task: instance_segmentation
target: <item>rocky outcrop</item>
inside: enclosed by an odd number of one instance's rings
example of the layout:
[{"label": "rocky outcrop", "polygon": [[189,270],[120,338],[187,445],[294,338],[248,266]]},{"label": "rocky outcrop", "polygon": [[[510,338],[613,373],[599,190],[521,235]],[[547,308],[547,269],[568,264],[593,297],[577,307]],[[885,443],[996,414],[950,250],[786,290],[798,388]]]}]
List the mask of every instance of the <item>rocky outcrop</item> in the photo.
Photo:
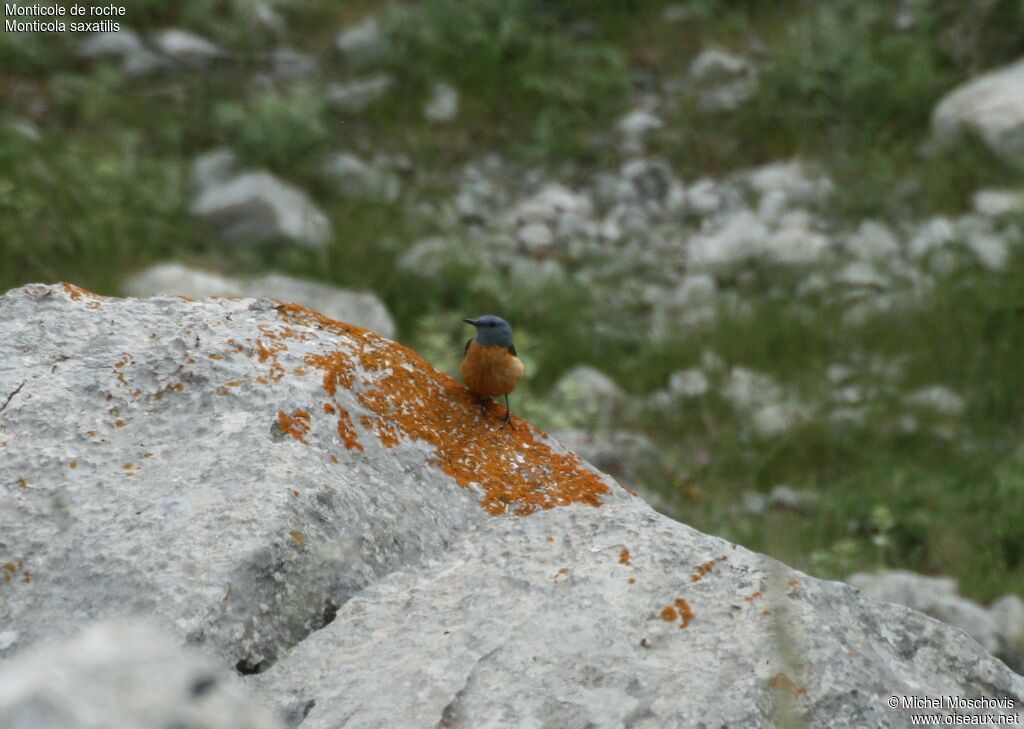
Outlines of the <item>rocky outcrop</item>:
[{"label": "rocky outcrop", "polygon": [[[3,677],[41,663],[35,645],[69,636],[99,619],[146,615],[175,637],[245,675],[253,691],[301,727],[497,727],[510,721],[539,726],[760,726],[792,720],[810,726],[905,726],[924,700],[951,695],[988,702],[954,710],[959,714],[1011,713],[1024,707],[1024,682],[964,633],[905,608],[873,601],[847,585],[812,579],[770,559],[663,517],[520,418],[505,426],[502,406],[477,406],[466,389],[399,344],[300,307],[263,299],[103,298],[66,284],[25,286],[0,297],[0,591],[0,697],[7,701]],[[186,670],[173,669],[162,702],[179,701]],[[116,671],[68,679],[80,688],[116,680]],[[127,702],[150,685],[142,675],[122,686]],[[125,635],[125,666],[146,657]],[[105,648],[113,656],[123,648],[99,628]]]}]

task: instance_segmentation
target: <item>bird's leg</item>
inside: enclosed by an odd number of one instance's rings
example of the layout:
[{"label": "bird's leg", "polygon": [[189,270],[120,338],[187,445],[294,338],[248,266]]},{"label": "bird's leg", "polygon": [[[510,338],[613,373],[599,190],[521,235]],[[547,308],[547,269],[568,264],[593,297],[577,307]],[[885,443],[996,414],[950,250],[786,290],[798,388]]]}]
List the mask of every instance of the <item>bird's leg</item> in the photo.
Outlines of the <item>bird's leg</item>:
[{"label": "bird's leg", "polygon": [[504,419],[506,423],[510,424],[511,420],[510,415],[510,411],[509,398],[508,393],[505,394],[506,406],[506,413]]}]

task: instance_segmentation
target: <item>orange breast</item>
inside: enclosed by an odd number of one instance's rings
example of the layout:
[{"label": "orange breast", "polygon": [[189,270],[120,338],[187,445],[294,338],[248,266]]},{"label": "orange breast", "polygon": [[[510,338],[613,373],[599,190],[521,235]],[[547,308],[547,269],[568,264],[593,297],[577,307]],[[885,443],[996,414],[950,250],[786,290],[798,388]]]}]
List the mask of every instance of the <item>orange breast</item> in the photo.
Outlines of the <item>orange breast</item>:
[{"label": "orange breast", "polygon": [[486,397],[496,397],[513,391],[524,372],[524,365],[518,358],[510,353],[506,347],[495,345],[480,345],[474,338],[471,342],[460,369],[463,381],[474,393]]}]

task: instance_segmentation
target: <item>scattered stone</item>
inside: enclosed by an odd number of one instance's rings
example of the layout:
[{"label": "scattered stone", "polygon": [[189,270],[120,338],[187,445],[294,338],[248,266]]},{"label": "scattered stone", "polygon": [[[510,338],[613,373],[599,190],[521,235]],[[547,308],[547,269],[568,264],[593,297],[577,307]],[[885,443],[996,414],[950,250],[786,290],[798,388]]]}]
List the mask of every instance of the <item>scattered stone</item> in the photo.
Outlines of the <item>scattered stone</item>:
[{"label": "scattered stone", "polygon": [[933,135],[940,145],[954,144],[965,129],[975,132],[1005,162],[1019,166],[1024,165],[1024,59],[981,75],[969,80],[952,90],[937,103],[932,114]]},{"label": "scattered stone", "polygon": [[699,107],[708,111],[729,111],[737,108],[754,94],[757,83],[757,70],[753,65],[744,59],[729,54],[719,49],[705,49],[692,61],[688,74],[689,80],[697,90]]},{"label": "scattered stone", "polygon": [[866,220],[861,222],[856,231],[845,237],[844,244],[844,250],[858,259],[883,263],[890,263],[893,259],[901,254],[901,246],[895,234],[888,225],[874,220]]},{"label": "scattered stone", "polygon": [[94,624],[72,638],[32,648],[0,663],[0,729],[140,729],[144,727],[186,727],[193,729],[284,729],[284,725],[231,675],[222,664],[183,648],[169,633],[149,623],[136,620],[118,620]]},{"label": "scattered stone", "polygon": [[370,17],[360,23],[347,28],[340,33],[336,41],[336,47],[350,65],[358,70],[375,65],[386,58],[390,49],[390,45],[381,30],[376,17]]},{"label": "scattered stone", "polygon": [[193,66],[203,66],[227,55],[221,48],[210,41],[196,34],[176,28],[170,28],[155,33],[153,37],[153,43],[160,52],[177,62]]},{"label": "scattered stone", "polygon": [[791,511],[804,515],[810,515],[816,512],[819,498],[816,492],[795,489],[785,484],[775,485],[768,494],[750,491],[743,493],[740,506],[740,512],[750,516],[761,516],[772,509]]},{"label": "scattered stone", "polygon": [[285,240],[314,248],[321,248],[327,245],[332,234],[329,220],[304,191],[282,181],[267,171],[246,171],[233,176],[226,180],[207,185],[192,199],[190,213],[204,219],[216,226],[225,242],[242,245],[258,245]]},{"label": "scattered stone", "polygon": [[138,34],[129,28],[123,27],[118,31],[109,31],[90,34],[78,46],[78,55],[85,58],[118,57],[121,61],[122,69],[130,76],[142,76],[160,69],[165,65],[165,61],[144,46]]},{"label": "scattered stone", "polygon": [[367,163],[354,154],[341,152],[329,157],[324,164],[324,175],[336,185],[342,195],[351,198],[393,203],[400,197],[401,183],[397,175],[381,166]]},{"label": "scattered stone", "polygon": [[310,77],[317,69],[316,61],[310,56],[287,47],[283,47],[272,50],[270,54],[271,73],[274,79],[288,81]]},{"label": "scattered stone", "polygon": [[979,214],[991,217],[1000,217],[1008,215],[1017,215],[1024,214],[1024,190],[1020,189],[1006,190],[989,189],[976,192],[973,197],[973,207]]},{"label": "scattered stone", "polygon": [[437,81],[433,85],[430,97],[424,107],[424,115],[427,120],[439,123],[445,123],[453,121],[458,114],[459,97],[457,89],[444,81]]},{"label": "scattered stone", "polygon": [[946,387],[939,385],[934,385],[916,390],[905,397],[904,401],[907,406],[921,409],[930,410],[936,414],[952,417],[959,417],[965,409],[965,402],[963,397]]},{"label": "scattered stone", "polygon": [[554,405],[573,423],[591,430],[608,428],[617,422],[627,401],[627,396],[624,390],[609,376],[597,369],[586,365],[579,365],[570,370],[559,379],[552,391],[551,398]]},{"label": "scattered stone", "polygon": [[389,74],[381,73],[371,76],[365,77],[342,83],[330,84],[325,91],[328,104],[336,111],[340,113],[358,113],[385,96],[393,84],[393,77]]},{"label": "scattered stone", "polygon": [[395,334],[395,324],[385,305],[373,293],[348,291],[323,284],[275,274],[252,278],[233,278],[186,267],[176,263],[166,263],[153,266],[130,277],[123,284],[124,290],[132,296],[176,295],[198,298],[213,296],[244,296],[274,299],[288,303],[296,303],[321,313],[333,319],[361,326],[391,339]]},{"label": "scattered stone", "polygon": [[638,153],[643,151],[645,144],[651,135],[665,126],[663,120],[646,109],[637,108],[624,115],[616,124],[616,128],[622,139],[622,148],[625,153]]},{"label": "scattered stone", "polygon": [[237,157],[233,151],[226,147],[215,149],[196,158],[193,163],[190,175],[190,181],[191,189],[195,192],[202,192],[215,186],[225,184],[237,170]]}]

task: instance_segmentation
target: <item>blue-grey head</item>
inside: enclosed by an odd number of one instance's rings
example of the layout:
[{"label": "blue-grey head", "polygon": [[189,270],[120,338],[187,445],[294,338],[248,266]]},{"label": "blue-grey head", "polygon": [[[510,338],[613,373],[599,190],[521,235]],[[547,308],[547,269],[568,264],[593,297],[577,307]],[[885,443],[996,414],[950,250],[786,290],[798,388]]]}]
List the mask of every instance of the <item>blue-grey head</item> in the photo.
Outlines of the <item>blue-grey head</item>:
[{"label": "blue-grey head", "polygon": [[499,317],[491,315],[487,315],[474,319],[462,320],[476,327],[477,331],[476,341],[482,345],[496,345],[508,347],[513,347],[512,329],[509,323]]}]

